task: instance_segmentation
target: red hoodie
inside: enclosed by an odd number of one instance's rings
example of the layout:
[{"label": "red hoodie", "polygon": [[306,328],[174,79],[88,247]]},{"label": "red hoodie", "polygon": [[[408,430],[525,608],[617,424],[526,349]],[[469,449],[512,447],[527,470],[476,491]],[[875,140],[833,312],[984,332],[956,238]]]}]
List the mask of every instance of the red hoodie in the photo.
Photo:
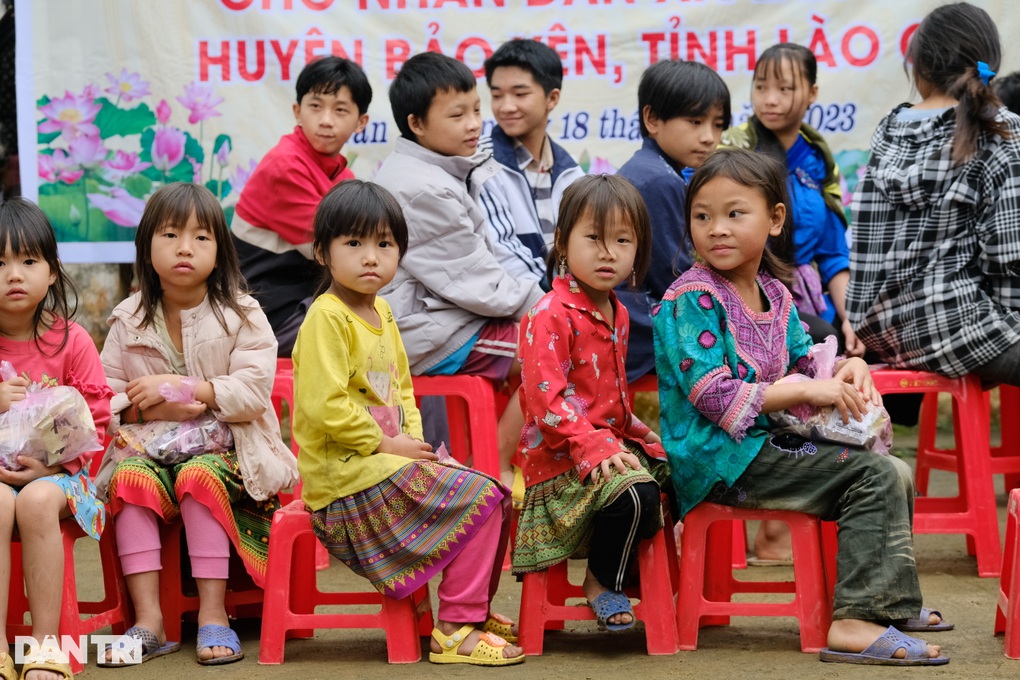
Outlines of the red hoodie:
[{"label": "red hoodie", "polygon": [[315,152],[300,127],[296,126],[293,132],[282,137],[277,145],[264,156],[245,186],[236,207],[237,214],[251,225],[273,231],[290,243],[297,245],[309,243],[313,240],[313,220],[315,211],[323,196],[335,185],[343,180],[355,178],[348,168],[346,158],[340,154],[334,158]]}]

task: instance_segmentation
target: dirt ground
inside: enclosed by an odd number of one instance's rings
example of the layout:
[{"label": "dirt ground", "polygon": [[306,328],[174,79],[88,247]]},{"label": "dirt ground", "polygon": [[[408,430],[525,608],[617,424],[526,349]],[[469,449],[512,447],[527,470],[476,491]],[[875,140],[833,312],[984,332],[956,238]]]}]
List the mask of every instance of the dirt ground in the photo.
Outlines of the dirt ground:
[{"label": "dirt ground", "polygon": [[[800,653],[796,621],[791,618],[734,618],[731,626],[702,629],[698,650],[667,656],[646,656],[642,626],[623,633],[599,633],[592,622],[567,623],[566,630],[546,633],[544,656],[529,658],[523,665],[493,670],[462,666],[435,667],[425,660],[411,665],[387,665],[384,633],[378,630],[318,630],[314,639],[288,641],[284,665],[266,666],[257,664],[260,619],[234,621],[247,656],[242,662],[218,667],[199,666],[194,659],[195,625],[185,625],[183,651],[128,669],[103,669],[95,666],[91,657],[82,678],[120,680],[161,680],[165,678],[213,678],[220,680],[299,678],[322,679],[361,678],[386,678],[397,680],[432,676],[453,678],[498,677],[508,680],[538,680],[548,678],[608,679],[728,678],[865,678],[876,674],[909,673],[912,677],[1015,678],[1020,672],[1020,661],[1010,661],[1002,655],[1002,638],[992,636],[998,581],[976,577],[975,560],[967,556],[963,536],[922,535],[916,538],[916,557],[926,604],[939,609],[957,626],[954,631],[929,635],[929,641],[941,644],[953,662],[940,668],[883,669],[818,662],[817,655]],[[92,589],[101,588],[94,549],[79,540],[79,589],[84,597]],[[322,588],[364,589],[367,584],[336,562],[319,576]],[[520,585],[506,572],[494,609],[515,617],[520,605]],[[935,472],[931,478],[934,495],[951,495],[956,482],[954,476]],[[752,568],[747,571],[747,578],[789,577],[792,570],[781,568]],[[1001,481],[997,481],[1000,521],[1005,521],[1005,499]],[[423,640],[423,659],[427,659],[427,641]],[[580,573],[579,564],[571,568]]]}]

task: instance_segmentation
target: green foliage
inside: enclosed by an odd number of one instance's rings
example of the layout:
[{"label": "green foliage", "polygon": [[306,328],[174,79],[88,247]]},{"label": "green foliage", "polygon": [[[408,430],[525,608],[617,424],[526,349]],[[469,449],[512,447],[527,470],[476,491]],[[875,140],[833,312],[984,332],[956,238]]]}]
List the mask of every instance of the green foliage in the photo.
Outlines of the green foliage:
[{"label": "green foliage", "polygon": [[155,114],[143,103],[131,109],[123,109],[116,106],[103,96],[96,100],[102,107],[94,122],[100,131],[100,138],[105,139],[116,135],[125,136],[140,134],[156,123]]}]

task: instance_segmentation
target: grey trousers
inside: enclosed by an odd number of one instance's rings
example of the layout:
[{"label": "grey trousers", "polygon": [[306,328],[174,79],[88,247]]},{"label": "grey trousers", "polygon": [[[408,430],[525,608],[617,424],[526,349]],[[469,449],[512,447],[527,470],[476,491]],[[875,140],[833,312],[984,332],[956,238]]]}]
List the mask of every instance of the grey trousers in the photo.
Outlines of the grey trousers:
[{"label": "grey trousers", "polygon": [[769,437],[759,454],[730,489],[719,483],[706,500],[735,507],[799,511],[837,522],[838,531],[837,575],[833,618],[879,621],[919,617],[922,600],[913,552],[912,529],[914,488],[912,469],[897,458],[829,443],[808,441],[795,435],[777,434]]}]

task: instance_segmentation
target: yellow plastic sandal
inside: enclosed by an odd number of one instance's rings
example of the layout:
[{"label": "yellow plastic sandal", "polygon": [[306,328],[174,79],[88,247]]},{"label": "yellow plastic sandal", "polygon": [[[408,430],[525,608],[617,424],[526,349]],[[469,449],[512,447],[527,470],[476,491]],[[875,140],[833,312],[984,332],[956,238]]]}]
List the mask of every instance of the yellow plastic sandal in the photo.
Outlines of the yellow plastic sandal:
[{"label": "yellow plastic sandal", "polygon": [[438,664],[466,664],[491,667],[512,665],[522,663],[525,659],[524,655],[512,658],[503,658],[503,650],[509,643],[500,637],[491,633],[481,632],[479,640],[469,656],[459,655],[459,648],[476,627],[467,623],[451,636],[447,636],[435,627],[431,635],[440,645],[443,651],[440,653],[430,652],[429,657],[430,662]]},{"label": "yellow plastic sandal", "polygon": [[12,657],[7,652],[0,652],[0,677],[4,680],[17,680],[18,676],[14,664]]},{"label": "yellow plastic sandal", "polygon": [[491,633],[502,638],[512,644],[518,642],[518,636],[513,631],[514,622],[509,618],[503,615],[491,611],[488,617],[482,627],[483,632]]},{"label": "yellow plastic sandal", "polygon": [[26,680],[27,674],[33,670],[43,670],[63,675],[66,680],[73,680],[73,675],[69,664],[58,660],[51,655],[40,654],[27,657],[21,671],[21,680]]}]

